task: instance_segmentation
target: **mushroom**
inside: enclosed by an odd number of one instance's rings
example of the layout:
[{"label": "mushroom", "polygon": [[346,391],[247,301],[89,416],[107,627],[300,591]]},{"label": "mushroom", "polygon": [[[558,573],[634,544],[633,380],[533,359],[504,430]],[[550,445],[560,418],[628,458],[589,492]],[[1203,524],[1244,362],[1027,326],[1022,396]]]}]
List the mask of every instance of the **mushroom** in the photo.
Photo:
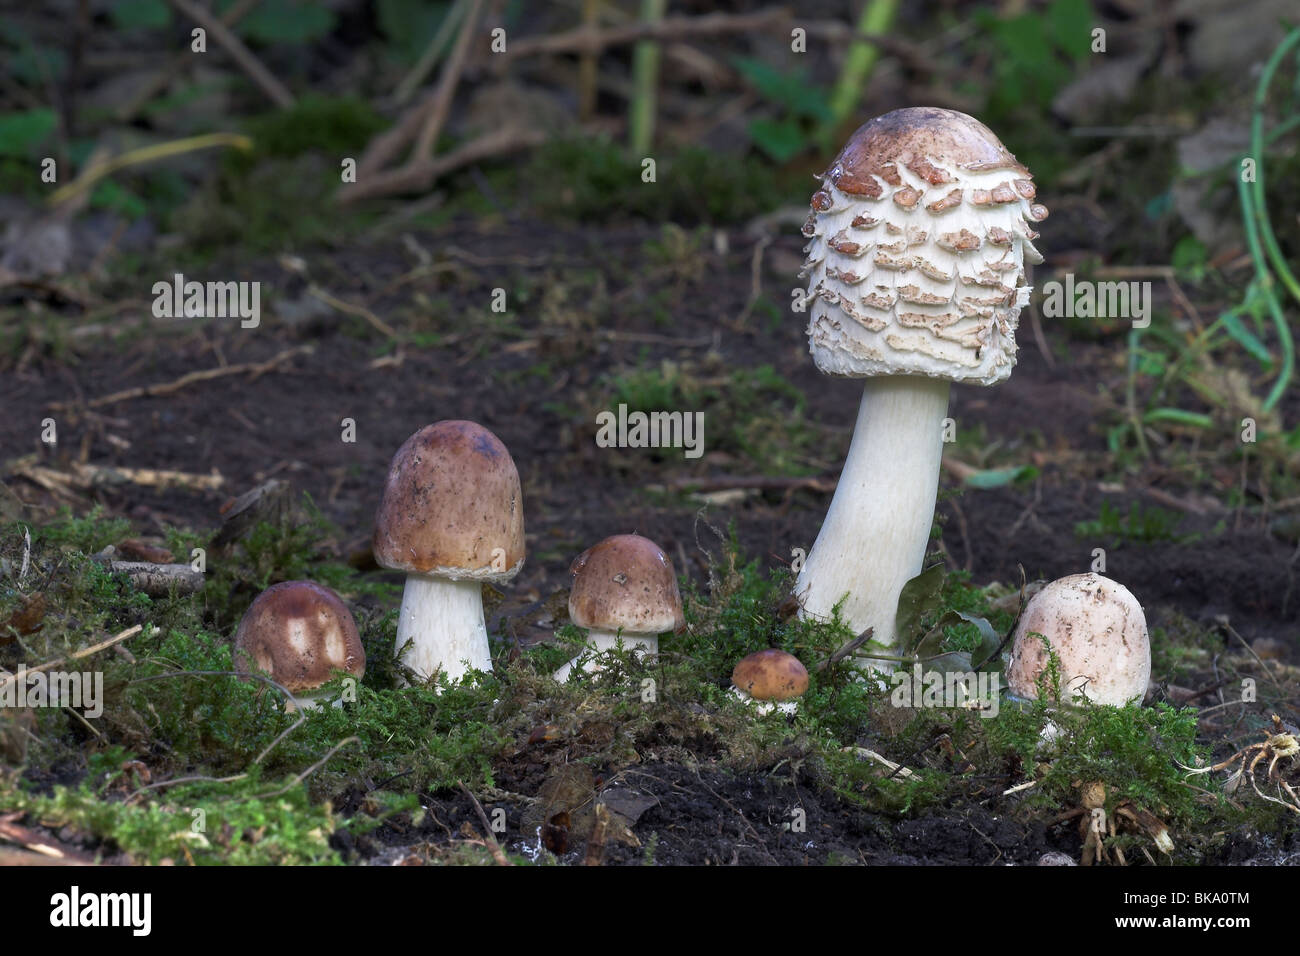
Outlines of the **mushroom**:
[{"label": "mushroom", "polygon": [[365,673],[365,656],[354,620],[347,607],[333,590],[309,581],[292,581],[274,585],[258,596],[249,607],[236,630],[233,654],[235,671],[243,676],[262,672],[294,695],[286,709],[314,709],[320,705],[315,691],[328,682],[335,671],[343,671],[359,679]]},{"label": "mushroom", "polygon": [[1010,693],[1025,700],[1038,697],[1038,680],[1050,661],[1043,637],[1060,662],[1060,698],[1086,700],[1096,704],[1119,706],[1144,699],[1150,675],[1151,655],[1147,626],[1141,606],[1132,593],[1121,584],[1093,572],[1068,576],[1049,583],[1028,602],[1017,626],[1006,672]]},{"label": "mushroom", "polygon": [[1046,217],[1047,209],[1035,203],[1031,175],[983,124],[963,113],[939,108],[908,108],[886,114],[860,126],[824,175],[802,234],[810,239],[801,276],[809,277],[809,347],[819,369],[828,375],[865,379],[854,435],[829,511],[794,585],[803,617],[829,618],[835,606],[855,634],[873,627],[875,642],[894,647],[897,600],[904,584],[921,571],[931,531],[951,381],[991,386],[1008,378],[1015,361],[1018,312],[1030,297],[1023,264],[1041,262],[1030,224]]},{"label": "mushroom", "polygon": [[756,709],[764,716],[775,709],[787,714],[794,714],[797,708],[796,699],[804,694],[809,686],[809,673],[797,657],[778,649],[767,649],[750,654],[738,662],[731,675],[733,695],[747,703],[759,702]]},{"label": "mushroom", "polygon": [[469,421],[439,421],[413,434],[395,454],[376,518],[372,547],[378,565],[407,573],[397,632],[397,648],[403,648],[402,663],[425,680],[440,671],[456,681],[470,669],[491,671],[491,658],[482,605],[482,582],[506,582],[521,570],[525,554],[521,486],[516,466],[504,444],[485,427]]},{"label": "mushroom", "polygon": [[[577,626],[588,629],[586,648],[599,653],[615,648],[620,639],[640,656],[657,656],[659,633],[680,630],[685,624],[677,581],[671,561],[659,546],[647,538],[634,534],[607,537],[578,556],[570,567],[572,582],[568,606],[570,619]],[[585,655],[585,651],[559,669],[554,675],[557,681],[565,681]],[[598,670],[599,666],[584,662],[582,670]]]}]

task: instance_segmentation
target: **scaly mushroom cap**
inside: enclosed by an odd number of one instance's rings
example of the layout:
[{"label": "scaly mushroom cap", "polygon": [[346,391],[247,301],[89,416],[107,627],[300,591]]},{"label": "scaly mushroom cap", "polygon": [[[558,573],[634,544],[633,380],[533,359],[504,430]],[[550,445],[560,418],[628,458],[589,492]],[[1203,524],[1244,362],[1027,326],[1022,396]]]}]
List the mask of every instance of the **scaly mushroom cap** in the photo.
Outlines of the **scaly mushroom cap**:
[{"label": "scaly mushroom cap", "polygon": [[332,590],[309,581],[291,581],[272,586],[256,598],[245,614],[236,632],[233,654],[235,669],[240,674],[264,673],[293,693],[309,691],[324,685],[337,669],[359,678],[365,674],[365,656],[356,625],[348,608]]},{"label": "scaly mushroom cap", "polygon": [[924,107],[895,110],[860,126],[822,178],[802,233],[810,239],[801,276],[809,277],[809,347],[820,370],[835,376],[916,375],[989,385],[1007,379],[1015,363],[1018,314],[1032,291],[1025,283],[1024,262],[1041,263],[1030,224],[1046,218],[1047,208],[1033,202],[1036,192],[1029,173],[986,126],[963,112]]},{"label": "scaly mushroom cap", "polygon": [[809,674],[799,659],[779,649],[767,649],[750,654],[737,663],[731,676],[733,685],[756,700],[773,700],[784,701],[796,698],[806,692],[809,686]]},{"label": "scaly mushroom cap", "polygon": [[1049,583],[1028,602],[1017,627],[1006,673],[1011,693],[1029,700],[1038,697],[1037,680],[1048,664],[1048,655],[1041,639],[1030,635],[1039,634],[1045,636],[1060,661],[1062,698],[1085,698],[1094,703],[1117,706],[1142,699],[1147,689],[1151,667],[1150,645],[1144,614],[1138,601],[1127,588],[1094,572],[1069,576]]},{"label": "scaly mushroom cap", "polygon": [[521,486],[516,466],[504,444],[489,430],[470,421],[439,421],[412,435],[395,454],[376,519],[372,547],[377,563],[386,568],[459,580],[505,581],[517,574],[523,564],[525,549]]},{"label": "scaly mushroom cap", "polygon": [[569,615],[574,624],[584,628],[639,634],[655,634],[678,630],[685,625],[679,589],[671,562],[659,546],[645,537],[631,534],[607,537],[581,554],[573,562],[569,571],[573,578],[569,601]]}]

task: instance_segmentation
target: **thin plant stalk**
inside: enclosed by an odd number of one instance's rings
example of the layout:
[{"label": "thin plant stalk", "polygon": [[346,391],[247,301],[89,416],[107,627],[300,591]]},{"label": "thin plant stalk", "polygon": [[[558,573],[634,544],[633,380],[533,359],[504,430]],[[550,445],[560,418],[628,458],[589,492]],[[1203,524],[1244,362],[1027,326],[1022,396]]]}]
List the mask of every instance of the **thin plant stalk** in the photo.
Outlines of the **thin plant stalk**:
[{"label": "thin plant stalk", "polygon": [[[659,57],[659,43],[654,40],[641,40],[635,47],[633,65],[633,98],[631,104],[629,120],[629,143],[633,156],[639,158],[647,155],[653,143],[656,116]],[[662,20],[666,11],[667,0],[642,0],[641,19],[643,23],[654,23]]]},{"label": "thin plant stalk", "polygon": [[[863,90],[879,58],[879,48],[868,40],[856,40],[850,47],[829,101],[829,116],[824,133],[828,138],[857,108]],[[893,25],[899,6],[897,0],[871,0],[863,6],[857,25],[857,34],[864,38],[887,33]]]}]

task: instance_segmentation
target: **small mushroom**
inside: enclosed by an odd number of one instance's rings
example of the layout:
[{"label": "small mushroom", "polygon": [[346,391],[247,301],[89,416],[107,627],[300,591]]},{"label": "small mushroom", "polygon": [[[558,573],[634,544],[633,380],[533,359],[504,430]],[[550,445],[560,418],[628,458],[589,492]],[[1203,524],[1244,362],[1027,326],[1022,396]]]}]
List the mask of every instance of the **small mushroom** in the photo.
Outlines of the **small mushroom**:
[{"label": "small mushroom", "polygon": [[522,568],[525,552],[521,485],[516,466],[504,444],[489,429],[470,421],[439,421],[412,435],[395,454],[376,519],[372,548],[378,565],[407,573],[397,632],[397,647],[405,649],[401,661],[416,674],[426,679],[440,671],[456,681],[470,669],[491,671],[491,657],[482,604],[482,583],[510,581]]},{"label": "small mushroom", "polygon": [[809,687],[809,673],[797,657],[778,649],[767,649],[750,654],[737,663],[732,673],[732,694],[743,701],[756,704],[757,711],[764,716],[775,709],[787,714],[794,714],[797,708],[797,698],[803,695]]},{"label": "small mushroom", "polygon": [[313,709],[319,706],[315,691],[327,683],[335,671],[343,671],[359,679],[365,673],[365,655],[353,617],[343,601],[329,588],[307,581],[291,581],[272,586],[255,599],[243,617],[235,635],[233,658],[236,672],[245,675],[262,672],[294,695],[287,708]]},{"label": "small mushroom", "polygon": [[1123,585],[1095,573],[1071,575],[1049,583],[1029,601],[1016,628],[1006,673],[1011,694],[1028,700],[1038,697],[1038,680],[1050,661],[1043,637],[1060,661],[1060,695],[1063,700],[1086,700],[1096,704],[1119,706],[1144,699],[1150,677],[1151,653],[1145,617],[1137,598]]},{"label": "small mushroom", "polygon": [[[808,276],[810,350],[818,368],[830,376],[865,379],[853,438],[830,508],[794,585],[802,616],[827,619],[835,607],[854,634],[873,628],[875,642],[894,646],[897,602],[903,585],[921,571],[933,520],[951,382],[990,386],[1008,378],[1015,363],[1018,314],[1031,295],[1024,266],[1042,261],[1029,225],[1047,213],[1029,200],[1036,194],[1028,172],[985,125],[964,113],[938,108],[899,109],[869,121],[856,131],[822,177],[804,233],[809,239],[802,274]],[[999,295],[990,299],[985,289],[993,286]]]},{"label": "small mushroom", "polygon": [[615,648],[620,640],[640,656],[658,655],[658,634],[680,630],[684,625],[682,603],[672,563],[660,547],[651,540],[635,534],[609,536],[578,556],[571,565],[572,582],[569,600],[569,617],[576,626],[588,629],[586,651],[568,662],[555,673],[555,678],[562,683],[582,661],[582,670],[598,670],[600,666],[581,659],[590,651],[605,652]]}]

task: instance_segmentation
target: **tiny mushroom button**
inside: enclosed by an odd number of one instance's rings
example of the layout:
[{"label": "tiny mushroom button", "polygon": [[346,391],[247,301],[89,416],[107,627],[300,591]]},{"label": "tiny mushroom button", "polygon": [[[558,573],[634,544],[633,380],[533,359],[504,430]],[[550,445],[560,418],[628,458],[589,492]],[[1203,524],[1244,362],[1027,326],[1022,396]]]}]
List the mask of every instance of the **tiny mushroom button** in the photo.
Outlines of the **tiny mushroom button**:
[{"label": "tiny mushroom button", "polygon": [[236,632],[233,654],[235,670],[240,674],[263,673],[294,695],[289,707],[310,709],[319,706],[312,692],[328,682],[335,671],[343,671],[359,679],[365,673],[365,656],[354,620],[348,608],[332,590],[309,581],[291,581],[272,586],[255,599],[245,614]]},{"label": "tiny mushroom button", "polygon": [[1007,379],[1015,362],[1018,313],[1030,298],[1024,264],[1041,262],[1031,224],[1045,218],[1048,210],[1037,204],[1030,174],[984,125],[964,113],[939,108],[908,108],[884,114],[858,129],[824,175],[805,226],[810,350],[820,371],[833,376],[865,379],[853,439],[830,509],[794,586],[802,615],[826,620],[838,604],[842,618],[856,634],[872,627],[876,642],[894,647],[896,605],[903,585],[921,571],[932,525],[951,382],[991,385]]},{"label": "tiny mushroom button", "polygon": [[407,573],[397,633],[403,664],[425,680],[440,672],[456,681],[470,669],[491,671],[491,656],[482,605],[481,583],[509,581],[522,567],[525,551],[521,486],[516,466],[504,444],[485,427],[469,421],[439,421],[412,435],[395,454],[376,519],[372,547],[378,565]]},{"label": "tiny mushroom button", "polygon": [[556,680],[564,681],[581,662],[583,671],[599,669],[583,661],[591,650],[601,654],[615,648],[620,640],[640,655],[657,655],[659,633],[680,630],[684,625],[682,605],[675,573],[671,562],[661,548],[651,540],[635,534],[609,536],[578,556],[571,565],[572,584],[569,601],[569,616],[576,626],[588,629],[587,650],[567,663],[555,673]]},{"label": "tiny mushroom button", "polygon": [[765,715],[775,709],[787,714],[793,714],[797,707],[796,699],[804,694],[809,686],[809,673],[798,658],[780,649],[767,649],[750,654],[737,663],[731,675],[733,695],[748,703],[757,702],[758,712]]}]

